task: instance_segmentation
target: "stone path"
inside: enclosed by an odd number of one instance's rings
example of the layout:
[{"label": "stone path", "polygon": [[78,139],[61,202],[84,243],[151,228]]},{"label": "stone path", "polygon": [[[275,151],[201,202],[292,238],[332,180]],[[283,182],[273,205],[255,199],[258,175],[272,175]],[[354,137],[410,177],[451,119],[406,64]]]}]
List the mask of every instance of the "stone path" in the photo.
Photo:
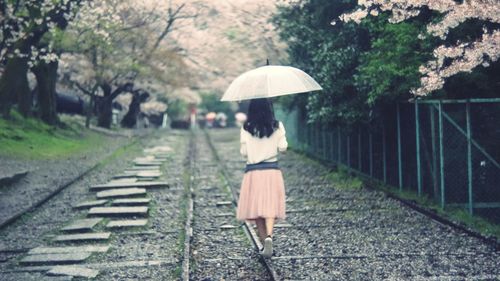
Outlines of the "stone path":
[{"label": "stone path", "polygon": [[[0,280],[40,280],[40,276],[48,280],[65,277],[94,278],[98,280],[119,280],[123,279],[146,280],[173,280],[180,258],[177,254],[181,229],[175,225],[180,223],[176,217],[180,214],[183,194],[182,166],[186,149],[184,142],[188,135],[175,133],[171,135],[149,141],[142,153],[142,158],[129,158],[128,166],[120,172],[107,175],[108,182],[94,183],[85,186],[86,192],[77,186],[79,197],[70,186],[67,193],[55,197],[50,201],[60,201],[65,194],[73,197],[72,209],[65,209],[60,221],[46,226],[42,240],[31,239],[38,247],[28,248],[22,247],[17,243],[9,243],[9,240],[2,241],[3,246],[0,252],[5,258],[0,264]],[[46,220],[36,217],[46,210],[35,210],[25,222],[20,221],[2,231],[14,239],[20,229],[28,229],[31,221],[34,229]],[[122,175],[128,170],[134,170],[128,177],[117,180],[115,175]],[[172,146],[167,153],[163,151],[167,143]],[[44,205],[48,213],[56,210]],[[156,170],[151,170],[149,164],[154,164]],[[64,221],[64,215],[70,219]]]}]

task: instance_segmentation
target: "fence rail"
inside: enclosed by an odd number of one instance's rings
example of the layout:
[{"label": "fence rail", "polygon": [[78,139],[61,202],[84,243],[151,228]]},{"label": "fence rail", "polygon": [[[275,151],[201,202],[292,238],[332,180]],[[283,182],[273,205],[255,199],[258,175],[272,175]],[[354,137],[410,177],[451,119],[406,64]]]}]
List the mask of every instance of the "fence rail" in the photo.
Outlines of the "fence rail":
[{"label": "fence rail", "polygon": [[500,221],[500,99],[473,99],[469,100],[429,100],[398,104],[392,111],[388,111],[382,122],[376,122],[377,126],[363,126],[346,129],[332,124],[306,123],[297,111],[288,112],[278,109],[276,115],[285,125],[291,146],[325,161],[342,165],[401,190],[412,191],[421,196],[432,199],[443,208],[453,207],[464,208],[472,215],[477,214],[496,222]]}]

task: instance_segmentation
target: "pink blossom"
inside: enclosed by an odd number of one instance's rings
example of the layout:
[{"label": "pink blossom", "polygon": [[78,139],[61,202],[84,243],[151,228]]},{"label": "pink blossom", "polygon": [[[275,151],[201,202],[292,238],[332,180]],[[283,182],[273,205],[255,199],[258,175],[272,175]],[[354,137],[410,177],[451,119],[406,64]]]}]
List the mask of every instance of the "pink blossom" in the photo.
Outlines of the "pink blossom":
[{"label": "pink blossom", "polygon": [[[428,24],[427,31],[431,35],[446,39],[449,31],[469,19],[477,19],[494,23],[500,23],[500,2],[496,0],[466,0],[462,3],[458,3],[452,0],[358,0],[358,9],[350,13],[343,14],[339,18],[343,21],[353,21],[357,23],[369,15],[376,16],[379,12],[386,11],[391,12],[390,23],[397,23],[416,16],[420,13],[420,9],[424,6],[433,11],[441,13],[445,16],[438,22]],[[461,43],[451,47],[439,46],[433,52],[435,59],[418,68],[423,75],[420,87],[412,90],[412,94],[423,96],[443,87],[445,79],[461,72],[469,72],[476,67],[481,65],[487,67],[490,63],[498,60],[500,56],[500,30],[488,30],[484,29],[481,37],[478,41]],[[451,63],[445,66],[444,61],[451,58]]]}]

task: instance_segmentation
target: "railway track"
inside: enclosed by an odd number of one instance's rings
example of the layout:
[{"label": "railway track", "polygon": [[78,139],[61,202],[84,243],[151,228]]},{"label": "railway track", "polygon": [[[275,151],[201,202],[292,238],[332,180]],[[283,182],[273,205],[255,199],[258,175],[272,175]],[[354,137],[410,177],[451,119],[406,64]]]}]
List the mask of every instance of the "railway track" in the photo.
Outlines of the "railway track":
[{"label": "railway track", "polygon": [[224,163],[222,162],[207,133],[198,132],[193,134],[190,142],[189,159],[190,179],[187,194],[187,217],[185,229],[186,235],[184,249],[183,280],[218,280],[222,278],[229,280],[237,279],[246,280],[281,280],[273,267],[271,260],[262,258],[258,253],[258,249],[262,246],[254,229],[247,223],[243,224],[235,220],[235,216],[238,187],[226,172]]},{"label": "railway track", "polygon": [[[239,185],[235,183],[227,172],[227,168],[224,163],[225,163],[219,156],[216,150],[208,133],[204,133],[214,156],[219,166],[221,172],[226,182],[226,187],[231,194],[234,209],[236,212],[236,209],[238,198],[237,190],[239,189]],[[262,244],[261,244],[257,234],[251,225],[246,221],[243,226],[246,233],[251,240],[256,250],[262,249]],[[270,259],[267,259],[260,256],[260,260],[261,260],[266,269],[269,274],[270,280],[276,281],[281,280],[278,275],[274,268]]]}]

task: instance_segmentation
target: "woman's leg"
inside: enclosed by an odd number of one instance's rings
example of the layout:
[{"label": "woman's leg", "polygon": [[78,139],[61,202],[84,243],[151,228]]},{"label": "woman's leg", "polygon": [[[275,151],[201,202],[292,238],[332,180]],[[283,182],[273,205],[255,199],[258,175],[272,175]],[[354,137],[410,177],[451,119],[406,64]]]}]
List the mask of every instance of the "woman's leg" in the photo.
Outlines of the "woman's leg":
[{"label": "woman's leg", "polygon": [[267,237],[264,240],[264,248],[262,252],[262,255],[267,258],[271,258],[271,257],[273,253],[273,244],[272,239],[274,223],[274,218],[265,218],[265,223],[266,233]]},{"label": "woman's leg", "polygon": [[273,233],[274,221],[276,220],[273,218],[267,218],[265,219],[266,233],[267,231],[266,235],[272,237]]},{"label": "woman's leg", "polygon": [[258,235],[261,243],[263,243],[264,239],[267,237],[266,228],[266,223],[264,218],[258,218],[254,221],[256,222]]}]

